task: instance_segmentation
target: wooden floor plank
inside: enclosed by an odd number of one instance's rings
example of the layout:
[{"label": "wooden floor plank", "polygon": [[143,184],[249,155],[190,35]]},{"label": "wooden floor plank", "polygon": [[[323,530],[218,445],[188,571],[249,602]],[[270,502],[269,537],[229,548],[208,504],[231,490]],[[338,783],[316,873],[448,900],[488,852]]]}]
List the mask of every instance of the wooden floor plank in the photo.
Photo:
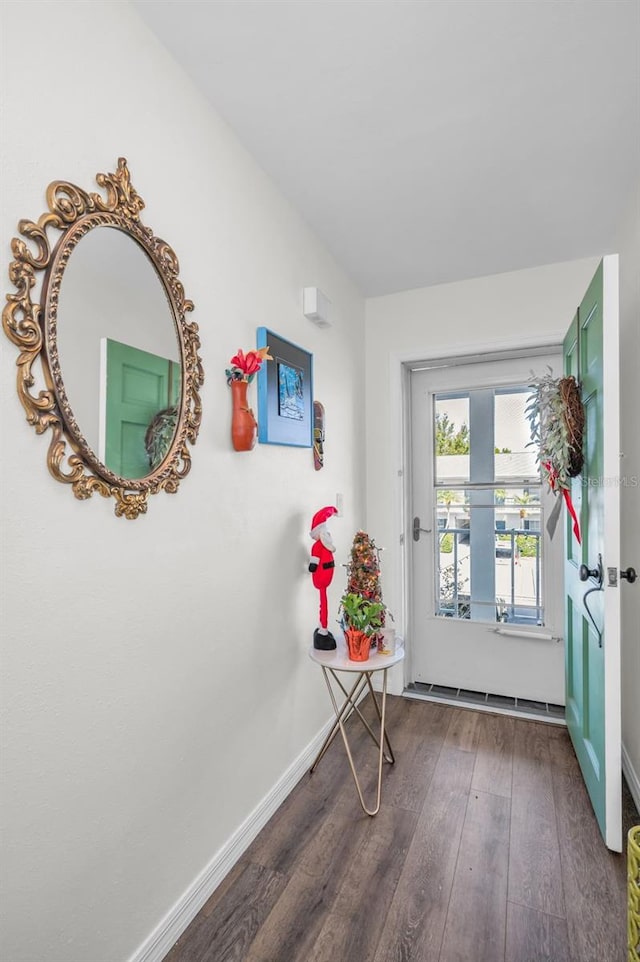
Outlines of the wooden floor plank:
[{"label": "wooden floor plank", "polygon": [[416,735],[428,742],[431,748],[439,747],[444,741],[455,709],[445,704],[392,696],[388,699],[390,727],[393,733]]},{"label": "wooden floor plank", "polygon": [[304,958],[304,962],[335,962],[342,959],[351,962],[367,962],[373,958],[384,926],[386,917],[415,831],[418,816],[403,809],[385,808],[376,817],[375,832],[368,832],[365,841],[352,860],[336,898],[334,910],[326,920],[311,951]]},{"label": "wooden floor plank", "polygon": [[351,864],[369,834],[369,818],[358,814],[354,813],[350,819],[335,814],[325,820],[311,842],[304,850],[288,883],[245,954],[244,962],[305,962],[309,955],[327,918],[333,909],[336,898]]},{"label": "wooden floor plank", "polygon": [[514,740],[511,827],[508,898],[514,902],[561,918],[565,917],[564,897],[552,779],[548,734],[549,726],[518,720],[515,724]]},{"label": "wooden floor plank", "polygon": [[456,708],[452,710],[451,718],[444,744],[448,748],[471,752],[475,752],[477,746],[478,730],[480,713],[468,710]]},{"label": "wooden floor plank", "polygon": [[200,913],[166,957],[164,962],[242,962],[246,956],[246,951],[286,885],[286,877],[263,867],[248,864],[213,910],[206,914]]},{"label": "wooden floor plank", "polygon": [[564,733],[549,738],[556,809],[568,931],[572,962],[616,962],[625,958],[626,946],[626,907],[623,895],[626,870],[623,856],[609,852],[603,843],[568,735]]},{"label": "wooden floor plank", "polygon": [[507,716],[487,714],[478,714],[477,731],[476,761],[472,781],[472,790],[495,794],[510,798],[512,786],[514,719]]},{"label": "wooden floor plank", "polygon": [[505,962],[506,902],[508,870],[510,800],[496,795],[472,791],[470,795],[461,839],[439,962]]},{"label": "wooden floor plank", "polygon": [[420,814],[439,758],[439,751],[426,746],[423,739],[411,734],[404,741],[401,747],[395,748],[395,764],[386,771],[382,789],[382,796],[384,804],[389,806],[403,808]]},{"label": "wooden floor plank", "polygon": [[315,792],[309,790],[308,777],[303,778],[274,815],[269,823],[269,832],[260,832],[243,857],[253,863],[262,865],[278,872],[287,874],[293,870],[300,855],[301,839],[308,841],[315,834],[325,817],[329,815],[335,805],[338,787],[346,781],[346,777],[333,771],[335,780],[333,790],[329,790],[329,783],[324,783],[327,790]]},{"label": "wooden floor plank", "polygon": [[551,916],[523,906],[508,902],[505,962],[571,962],[566,920]]},{"label": "wooden floor plank", "polygon": [[246,869],[249,864],[242,856],[231,869],[227,875],[215,890],[200,911],[200,916],[209,916],[214,911],[230,889],[239,881],[241,875]]},{"label": "wooden floor plank", "polygon": [[473,768],[474,757],[471,753],[443,748],[441,752],[390,908],[375,957],[375,962],[436,962],[444,928]]}]

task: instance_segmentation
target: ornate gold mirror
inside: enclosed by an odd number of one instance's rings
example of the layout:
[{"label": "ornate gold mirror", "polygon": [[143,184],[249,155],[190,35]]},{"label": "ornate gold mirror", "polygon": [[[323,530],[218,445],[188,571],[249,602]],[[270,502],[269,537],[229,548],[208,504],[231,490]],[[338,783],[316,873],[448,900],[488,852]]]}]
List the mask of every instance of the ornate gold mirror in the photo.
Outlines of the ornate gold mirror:
[{"label": "ornate gold mirror", "polygon": [[[133,519],[147,510],[148,496],[162,490],[174,494],[191,465],[188,443],[195,444],[201,420],[200,388],[203,382],[198,326],[184,318],[194,307],[185,297],[174,250],[139,221],[144,203],[131,184],[126,161],[120,157],[116,173],[98,174],[95,180],[106,196],[87,192],[70,183],[56,180],[47,189],[48,210],[35,222],[21,219],[17,228],[27,241],[13,237],[9,276],[17,292],[8,294],[1,321],[8,337],[19,348],[17,390],[29,422],[39,435],[51,430],[47,462],[53,478],[71,485],[76,498],[85,499],[95,493],[116,499],[115,515]],[[38,357],[46,388],[33,390]]]}]

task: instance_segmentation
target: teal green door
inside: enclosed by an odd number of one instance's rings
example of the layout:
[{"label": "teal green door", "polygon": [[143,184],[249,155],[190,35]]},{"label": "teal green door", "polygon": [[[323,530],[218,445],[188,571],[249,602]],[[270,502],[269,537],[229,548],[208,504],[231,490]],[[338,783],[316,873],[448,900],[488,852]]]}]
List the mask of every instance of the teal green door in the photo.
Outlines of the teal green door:
[{"label": "teal green door", "polygon": [[145,435],[152,420],[157,413],[171,405],[179,403],[180,393],[180,366],[176,362],[107,338],[106,343],[106,385],[104,441],[104,462],[109,469],[121,477],[136,479],[148,475],[151,469],[145,445]]},{"label": "teal green door", "polygon": [[572,480],[572,498],[580,519],[581,545],[575,539],[567,512],[565,531],[565,672],[567,725],[604,841],[610,849],[621,852],[621,757],[619,561],[620,537],[619,490],[619,446],[617,256],[603,259],[566,334],[563,347],[565,374],[573,374],[580,384],[586,417],[585,462],[581,476]]}]

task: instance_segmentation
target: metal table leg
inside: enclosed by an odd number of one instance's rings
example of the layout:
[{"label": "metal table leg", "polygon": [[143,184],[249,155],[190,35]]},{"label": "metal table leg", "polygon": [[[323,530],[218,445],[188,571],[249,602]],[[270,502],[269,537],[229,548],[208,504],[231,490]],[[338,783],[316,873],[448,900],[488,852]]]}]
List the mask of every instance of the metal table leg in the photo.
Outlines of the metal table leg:
[{"label": "metal table leg", "polygon": [[[345,689],[334,670],[323,665],[323,673],[336,717],[336,720],[310,770],[312,774],[339,730],[342,737],[362,809],[369,816],[375,816],[380,809],[383,759],[393,765],[395,760],[385,726],[387,682],[387,668],[383,669],[383,684],[381,706],[378,702],[371,681],[371,672],[364,671],[360,673],[350,692]],[[347,737],[344,722],[355,711],[379,750],[378,759],[378,775],[375,807],[371,810],[366,806]],[[380,733],[378,738],[355,703],[365,686],[369,688],[380,724]],[[334,691],[329,678],[329,673],[345,695],[345,701],[339,709]],[[389,755],[384,752],[385,744],[388,749]]]}]

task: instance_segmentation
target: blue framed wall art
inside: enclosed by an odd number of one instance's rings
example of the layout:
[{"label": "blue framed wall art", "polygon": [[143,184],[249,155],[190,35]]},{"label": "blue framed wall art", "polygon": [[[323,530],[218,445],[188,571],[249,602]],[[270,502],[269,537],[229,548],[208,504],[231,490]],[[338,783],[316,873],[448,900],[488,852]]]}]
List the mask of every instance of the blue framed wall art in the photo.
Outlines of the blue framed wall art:
[{"label": "blue framed wall art", "polygon": [[262,443],[307,447],[313,446],[313,355],[302,348],[281,337],[266,327],[260,327],[257,331],[257,348],[269,346],[269,353],[273,359],[264,364],[257,374],[258,404],[258,441]]}]

